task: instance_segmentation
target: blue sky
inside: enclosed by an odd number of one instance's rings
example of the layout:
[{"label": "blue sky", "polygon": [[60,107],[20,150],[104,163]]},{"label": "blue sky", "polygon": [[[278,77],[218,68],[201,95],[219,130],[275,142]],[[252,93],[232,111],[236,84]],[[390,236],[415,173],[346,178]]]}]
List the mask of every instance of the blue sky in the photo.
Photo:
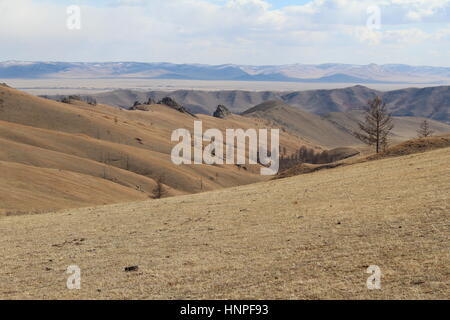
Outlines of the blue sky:
[{"label": "blue sky", "polygon": [[[370,64],[400,63],[420,65],[449,66],[450,46],[450,0],[212,0],[0,0],[0,60],[55,61],[165,61],[178,63],[241,64],[277,65],[299,63],[308,64],[329,63]],[[80,29],[68,29],[68,19],[78,18],[66,11],[69,5],[78,5],[80,9]]]}]

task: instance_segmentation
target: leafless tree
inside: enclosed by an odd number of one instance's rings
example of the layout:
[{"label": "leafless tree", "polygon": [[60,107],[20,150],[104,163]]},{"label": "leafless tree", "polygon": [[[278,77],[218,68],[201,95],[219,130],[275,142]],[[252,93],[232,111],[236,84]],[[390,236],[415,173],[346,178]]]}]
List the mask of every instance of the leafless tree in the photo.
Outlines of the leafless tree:
[{"label": "leafless tree", "polygon": [[432,136],[434,133],[429,126],[429,122],[426,120],[424,120],[421,124],[417,132],[419,138],[423,138]]},{"label": "leafless tree", "polygon": [[377,154],[388,145],[388,137],[394,126],[392,120],[392,116],[388,112],[385,104],[380,97],[376,97],[375,99],[369,100],[368,105],[365,109],[365,118],[364,122],[359,122],[360,132],[354,132],[355,137],[367,144],[371,146],[375,146],[376,152]]}]

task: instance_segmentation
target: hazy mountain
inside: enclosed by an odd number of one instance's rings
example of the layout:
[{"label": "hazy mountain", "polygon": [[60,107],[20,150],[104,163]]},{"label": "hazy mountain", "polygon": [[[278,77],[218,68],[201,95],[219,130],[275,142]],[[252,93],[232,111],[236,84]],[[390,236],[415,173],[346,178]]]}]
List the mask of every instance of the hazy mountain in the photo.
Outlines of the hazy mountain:
[{"label": "hazy mountain", "polygon": [[272,100],[279,100],[305,111],[320,115],[325,115],[331,112],[345,112],[353,110],[359,110],[366,105],[368,100],[378,96],[384,99],[392,113],[396,116],[406,116],[425,117],[444,122],[450,123],[450,86],[444,86],[419,89],[414,88],[383,92],[358,85],[348,88],[328,90],[316,90],[289,92],[263,91],[259,92],[249,91],[198,91],[194,90],[162,91],[154,91],[146,92],[127,90],[119,90],[93,95],[98,102],[125,108],[129,108],[136,101],[144,102],[151,98],[158,101],[166,96],[171,97],[194,113],[203,113],[212,114],[218,105],[224,105],[235,113],[243,112],[261,103]]},{"label": "hazy mountain", "polygon": [[212,80],[255,81],[314,82],[333,83],[333,82],[358,84],[375,83],[432,83],[441,84],[450,83],[450,68],[440,67],[414,66],[389,64],[385,65],[378,65],[374,64],[366,65],[332,64],[311,65],[301,64],[274,66],[248,66],[228,64],[215,66],[211,65],[192,64],[152,63],[122,62],[90,63],[46,62],[30,62],[9,61],[0,63],[0,78],[6,79],[17,78],[27,79],[40,78],[126,78],[159,79]]}]

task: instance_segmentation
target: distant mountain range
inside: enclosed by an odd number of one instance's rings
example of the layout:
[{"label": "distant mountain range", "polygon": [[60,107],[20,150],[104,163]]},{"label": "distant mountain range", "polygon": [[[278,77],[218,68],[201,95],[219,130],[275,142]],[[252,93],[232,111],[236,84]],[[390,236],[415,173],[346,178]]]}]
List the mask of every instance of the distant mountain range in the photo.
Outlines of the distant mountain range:
[{"label": "distant mountain range", "polygon": [[[307,112],[323,116],[332,112],[347,112],[361,109],[369,99],[379,96],[386,102],[389,109],[395,116],[401,116],[424,117],[448,123],[450,124],[450,86],[443,86],[423,88],[411,88],[384,92],[371,89],[360,85],[341,89],[300,91],[290,92],[264,91],[259,92],[249,91],[205,91],[189,90],[167,91],[148,91],[118,90],[92,95],[98,102],[123,108],[129,108],[137,101],[142,103],[148,101],[149,98],[158,101],[167,96],[172,98],[192,112],[197,113],[212,114],[218,105],[224,105],[235,113],[241,113],[254,106],[270,100],[278,100]],[[51,98],[55,99],[62,98],[56,96]]]},{"label": "distant mountain range", "polygon": [[410,65],[392,64],[381,65],[323,64],[318,65],[298,64],[274,66],[252,66],[228,64],[220,65],[186,64],[158,63],[118,62],[94,63],[38,62],[6,61],[0,63],[0,79],[56,79],[60,78],[79,79],[111,78],[142,79],[172,79],[197,80],[248,81],[302,82],[307,83],[338,83],[367,84],[371,83],[450,84],[450,67],[408,66]]}]

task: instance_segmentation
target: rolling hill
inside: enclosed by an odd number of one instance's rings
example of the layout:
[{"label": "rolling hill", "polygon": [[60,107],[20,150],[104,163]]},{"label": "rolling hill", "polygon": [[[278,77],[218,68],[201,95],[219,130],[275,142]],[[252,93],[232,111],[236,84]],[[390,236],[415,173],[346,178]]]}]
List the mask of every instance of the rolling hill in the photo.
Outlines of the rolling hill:
[{"label": "rolling hill", "polygon": [[[9,173],[0,176],[0,188],[5,191],[11,190],[13,197],[6,191],[0,198],[0,213],[10,214],[55,210],[63,208],[147,199],[152,196],[152,191],[155,187],[155,180],[161,177],[170,195],[193,193],[257,182],[268,178],[259,175],[259,167],[226,165],[222,166],[193,165],[177,166],[171,162],[170,154],[174,145],[170,139],[172,131],[179,128],[185,128],[193,132],[194,120],[202,120],[204,129],[215,128],[223,130],[227,128],[257,128],[268,127],[264,121],[233,115],[224,119],[201,115],[195,117],[164,105],[147,106],[150,111],[127,111],[104,105],[93,106],[77,100],[62,103],[32,96],[5,86],[0,86],[0,158],[2,170]],[[289,150],[294,150],[302,145],[317,147],[286,132],[280,134],[281,144]],[[23,200],[18,195],[26,177],[29,185],[23,187]],[[96,184],[98,188],[98,198],[91,191]],[[29,172],[25,177],[21,172]],[[58,193],[51,190],[63,190]]]},{"label": "rolling hill", "polygon": [[[393,119],[394,127],[391,134],[391,144],[397,143],[417,137],[417,131],[423,121],[427,120],[433,131],[436,135],[444,134],[450,132],[450,125],[445,123],[420,117],[398,116],[394,116]],[[338,127],[343,129],[347,132],[351,131],[358,130],[358,121],[363,121],[364,117],[363,113],[358,111],[353,111],[351,112],[333,112],[323,116],[323,118],[329,121]]]},{"label": "rolling hill", "polygon": [[[363,121],[363,115],[360,111],[338,112],[333,112],[322,116],[306,112],[278,100],[271,100],[258,105],[242,113],[243,116],[254,118],[260,118],[269,121],[278,126],[285,128],[290,132],[309,141],[314,144],[322,145],[328,148],[335,148],[345,146],[356,146],[362,143],[353,136],[352,132],[358,129],[358,121]],[[393,117],[395,126],[392,132],[392,143],[396,143],[417,137],[417,130],[424,118],[410,117]],[[430,128],[437,134],[442,134],[450,132],[450,125],[437,121],[429,120]]]},{"label": "rolling hill", "polygon": [[286,128],[291,132],[306,139],[311,142],[331,148],[343,146],[357,145],[361,143],[344,128],[340,128],[321,116],[309,113],[293,107],[281,101],[271,100],[258,105],[242,113],[242,115],[249,117],[265,119],[279,126]]}]

